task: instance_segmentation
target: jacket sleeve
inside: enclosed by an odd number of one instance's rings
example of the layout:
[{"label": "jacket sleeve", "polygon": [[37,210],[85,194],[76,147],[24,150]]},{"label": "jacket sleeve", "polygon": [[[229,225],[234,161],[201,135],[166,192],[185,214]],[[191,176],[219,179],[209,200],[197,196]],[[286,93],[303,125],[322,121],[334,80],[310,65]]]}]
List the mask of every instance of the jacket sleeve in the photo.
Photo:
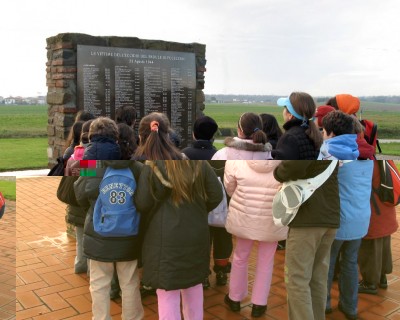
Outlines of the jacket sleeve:
[{"label": "jacket sleeve", "polygon": [[311,160],[285,160],[280,163],[278,167],[275,168],[274,172],[274,176],[276,180],[280,182],[284,182],[296,180],[305,178],[307,169],[311,163]]},{"label": "jacket sleeve", "polygon": [[207,211],[209,212],[215,208],[219,205],[223,198],[222,188],[221,183],[220,183],[216,174],[209,164],[208,162],[204,161],[203,164],[205,175],[205,187],[207,194],[207,199],[206,203]]},{"label": "jacket sleeve", "polygon": [[[234,170],[235,164],[235,160],[227,160],[225,167],[224,178],[223,180],[226,192],[231,198],[237,187],[237,181],[235,175],[235,168]],[[236,160],[238,161],[244,161],[242,160]]]},{"label": "jacket sleeve", "polygon": [[[157,196],[155,199],[152,194],[152,188],[157,188],[157,184],[155,181],[157,180],[155,176],[151,174],[152,169],[149,165],[144,165],[142,170],[138,181],[137,188],[135,195],[135,205],[139,212],[144,213],[150,212],[156,202]],[[155,197],[157,194],[157,190],[153,190]],[[152,177],[151,182],[150,179],[151,175]],[[161,183],[158,184],[161,185]]]},{"label": "jacket sleeve", "polygon": [[74,188],[76,199],[79,205],[80,206],[86,208],[90,207],[91,200],[96,200],[98,196],[99,192],[99,186],[102,178],[96,177],[85,177],[81,176],[74,184]]}]

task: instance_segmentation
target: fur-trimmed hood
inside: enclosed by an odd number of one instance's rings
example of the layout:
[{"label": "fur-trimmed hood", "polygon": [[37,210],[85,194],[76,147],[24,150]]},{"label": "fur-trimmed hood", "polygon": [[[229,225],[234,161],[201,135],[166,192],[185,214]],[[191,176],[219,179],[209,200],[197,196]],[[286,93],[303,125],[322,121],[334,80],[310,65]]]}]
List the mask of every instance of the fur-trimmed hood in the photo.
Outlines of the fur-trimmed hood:
[{"label": "fur-trimmed hood", "polygon": [[235,137],[229,137],[224,140],[225,147],[215,153],[212,160],[265,160],[272,159],[271,152],[273,146],[269,143],[264,144],[260,143],[255,143],[250,140],[242,139]]},{"label": "fur-trimmed hood", "polygon": [[228,147],[231,147],[240,150],[242,150],[254,152],[269,152],[273,149],[271,144],[267,142],[266,144],[259,143],[255,143],[250,140],[243,139],[236,137],[228,137],[224,140],[224,144]]}]

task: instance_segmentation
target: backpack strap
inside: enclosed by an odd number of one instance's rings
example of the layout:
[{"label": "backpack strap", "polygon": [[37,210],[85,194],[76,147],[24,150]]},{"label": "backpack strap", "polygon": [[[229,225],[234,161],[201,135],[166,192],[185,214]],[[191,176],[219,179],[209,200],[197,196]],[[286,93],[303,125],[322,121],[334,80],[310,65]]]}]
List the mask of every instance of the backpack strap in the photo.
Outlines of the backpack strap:
[{"label": "backpack strap", "polygon": [[379,151],[379,154],[383,153],[382,152],[379,142],[378,138],[376,141],[376,145]]},{"label": "backpack strap", "polygon": [[375,192],[376,194],[376,190],[373,187],[373,192],[371,192],[371,198],[370,196],[372,206],[373,206],[377,215],[380,215],[381,213],[376,200],[374,194]]}]

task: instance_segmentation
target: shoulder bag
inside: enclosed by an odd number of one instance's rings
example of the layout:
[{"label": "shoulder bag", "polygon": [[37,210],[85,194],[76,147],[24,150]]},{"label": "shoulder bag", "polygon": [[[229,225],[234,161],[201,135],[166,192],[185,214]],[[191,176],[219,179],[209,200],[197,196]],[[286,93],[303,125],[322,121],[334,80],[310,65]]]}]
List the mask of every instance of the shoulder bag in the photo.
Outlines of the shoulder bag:
[{"label": "shoulder bag", "polygon": [[314,192],[318,188],[327,181],[334,171],[338,163],[338,160],[332,160],[331,163],[325,171],[313,178],[284,182],[281,188],[274,197],[272,206],[273,212],[273,219],[276,226],[287,226],[295,217],[300,207]]}]

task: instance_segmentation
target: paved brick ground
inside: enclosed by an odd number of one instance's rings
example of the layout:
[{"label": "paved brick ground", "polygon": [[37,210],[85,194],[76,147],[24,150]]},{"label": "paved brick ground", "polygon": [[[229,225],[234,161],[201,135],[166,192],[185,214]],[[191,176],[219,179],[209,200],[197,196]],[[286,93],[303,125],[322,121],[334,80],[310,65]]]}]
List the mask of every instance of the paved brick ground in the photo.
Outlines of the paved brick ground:
[{"label": "paved brick ground", "polygon": [[16,239],[16,234],[15,230],[16,222],[16,217],[15,202],[7,201],[6,210],[3,217],[0,221],[0,319],[15,319],[15,305],[16,297],[15,288],[16,284],[15,280],[16,272],[15,267],[16,269],[16,245],[15,247]]},{"label": "paved brick ground", "polygon": [[[66,235],[64,218],[65,206],[56,199],[55,192],[60,178],[46,177],[36,178],[17,178],[17,198],[18,202],[17,229],[17,319],[49,319],[53,320],[62,319],[72,319],[76,320],[91,319],[91,302],[87,276],[73,274],[73,262],[75,251],[75,240]],[[387,290],[380,289],[377,296],[363,294],[359,296],[359,319],[400,319],[400,233],[394,235],[393,240],[394,272],[388,276],[389,286]],[[205,319],[250,319],[251,305],[249,298],[242,302],[242,309],[240,313],[231,313],[222,301],[228,289],[228,286],[216,287],[214,278],[210,276],[212,287],[204,291],[205,301]],[[275,265],[271,292],[268,303],[268,311],[262,319],[287,319],[286,294],[283,275],[284,251],[277,251],[275,258]],[[144,299],[145,313],[145,319],[157,319],[157,302],[155,297],[151,296]],[[335,284],[333,295],[334,312],[326,319],[344,319],[343,315],[336,309],[338,292]],[[121,308],[119,303],[111,302],[111,308],[114,319],[120,319]],[[250,287],[253,280],[255,261],[253,254],[250,263]]]}]

